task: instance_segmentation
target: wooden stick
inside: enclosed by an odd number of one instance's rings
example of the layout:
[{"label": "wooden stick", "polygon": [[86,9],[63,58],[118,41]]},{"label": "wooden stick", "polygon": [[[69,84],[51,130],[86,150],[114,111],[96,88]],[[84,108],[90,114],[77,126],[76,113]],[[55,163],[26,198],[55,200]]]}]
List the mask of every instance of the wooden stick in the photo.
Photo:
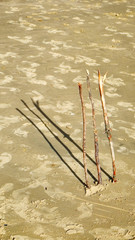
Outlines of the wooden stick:
[{"label": "wooden stick", "polygon": [[102,106],[104,119],[105,127],[105,131],[107,135],[107,137],[109,141],[110,148],[112,159],[113,175],[113,181],[116,182],[116,173],[115,158],[114,149],[113,145],[112,138],[111,130],[108,118],[107,113],[105,101],[104,90],[104,83],[106,76],[105,74],[102,80],[100,76],[100,72],[98,70],[98,77],[99,89],[100,95]]},{"label": "wooden stick", "polygon": [[87,85],[89,96],[90,102],[91,100],[92,110],[92,114],[93,124],[94,138],[95,154],[95,159],[97,167],[98,179],[98,183],[101,184],[102,184],[101,170],[100,166],[99,157],[99,149],[98,140],[98,136],[96,127],[95,112],[94,103],[91,92],[90,83],[90,79],[89,72],[87,69],[86,73],[87,71]]},{"label": "wooden stick", "polygon": [[78,84],[79,89],[79,93],[81,101],[82,110],[83,124],[83,159],[84,169],[85,177],[86,187],[89,188],[91,187],[89,187],[88,176],[87,168],[86,157],[86,120],[85,113],[85,109],[82,93],[82,86],[79,82]]},{"label": "wooden stick", "polygon": [[54,193],[54,191],[50,193],[53,193],[51,194],[56,194],[60,195],[61,194],[65,196],[70,198],[70,199],[72,198],[77,200],[80,201],[87,203],[92,203],[94,205],[100,206],[105,208],[109,208],[110,213],[111,211],[110,209],[116,210],[117,211],[124,212],[128,214],[131,214],[131,212],[125,209],[119,208],[114,206],[108,205],[106,203],[104,204],[99,202],[91,201],[90,200],[90,199],[87,200],[83,198],[78,197],[74,195],[72,195],[66,192],[56,192]]}]

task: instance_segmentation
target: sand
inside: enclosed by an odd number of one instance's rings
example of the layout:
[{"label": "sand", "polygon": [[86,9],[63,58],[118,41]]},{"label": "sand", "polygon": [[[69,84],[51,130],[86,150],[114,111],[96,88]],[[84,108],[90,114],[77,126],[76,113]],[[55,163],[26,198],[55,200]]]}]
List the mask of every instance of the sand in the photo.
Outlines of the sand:
[{"label": "sand", "polygon": [[[135,239],[135,189],[134,184],[135,174],[134,170],[135,162],[135,125],[134,121],[135,115],[134,80],[135,80],[134,63],[135,58],[134,51],[135,47],[134,38],[135,6],[134,1],[129,0],[97,1],[70,1],[56,0],[18,1],[0,0],[0,14],[1,18],[0,25],[1,32],[0,51],[0,140],[1,147],[0,156],[0,240],[114,240]],[[99,95],[97,73],[98,68],[103,76],[108,71],[105,83],[105,93],[107,109],[111,127],[116,158],[117,182],[113,184],[110,180],[112,176],[112,163],[109,146],[105,131],[101,104]],[[103,185],[97,185],[97,174],[94,156],[94,146],[91,109],[86,84],[86,69],[90,71],[92,93],[95,105],[99,142],[99,155],[102,172]],[[86,191],[85,184],[82,154],[82,124],[81,107],[78,89],[78,82],[82,83],[83,92],[86,109],[87,137],[86,149],[87,153],[88,177],[91,188]],[[33,105],[38,101],[39,106]]]}]

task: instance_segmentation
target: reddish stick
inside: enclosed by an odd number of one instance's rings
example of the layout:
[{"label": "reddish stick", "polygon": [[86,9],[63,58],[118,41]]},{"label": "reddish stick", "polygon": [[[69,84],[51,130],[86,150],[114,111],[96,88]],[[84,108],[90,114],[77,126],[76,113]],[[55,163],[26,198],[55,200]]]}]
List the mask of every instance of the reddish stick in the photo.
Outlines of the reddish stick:
[{"label": "reddish stick", "polygon": [[81,101],[82,110],[83,124],[83,159],[84,169],[85,177],[85,181],[87,188],[89,188],[88,175],[87,170],[86,155],[86,123],[85,110],[83,98],[82,93],[82,86],[79,82],[78,85],[79,89],[79,93]]},{"label": "reddish stick", "polygon": [[104,75],[103,79],[101,79],[99,70],[98,73],[98,77],[99,89],[100,95],[102,106],[104,119],[105,127],[105,131],[107,135],[107,137],[109,141],[110,148],[112,159],[113,175],[113,181],[116,182],[116,173],[115,158],[114,149],[112,139],[111,130],[108,118],[107,113],[105,102],[104,89],[104,81],[106,77],[106,75]]},{"label": "reddish stick", "polygon": [[95,113],[94,103],[91,92],[90,83],[89,71],[87,69],[86,73],[87,71],[87,85],[89,96],[90,102],[91,100],[92,110],[92,115],[93,123],[94,137],[95,153],[95,159],[97,167],[98,179],[98,183],[101,184],[102,184],[101,170],[100,166],[99,157],[99,153],[98,138],[96,126]]}]

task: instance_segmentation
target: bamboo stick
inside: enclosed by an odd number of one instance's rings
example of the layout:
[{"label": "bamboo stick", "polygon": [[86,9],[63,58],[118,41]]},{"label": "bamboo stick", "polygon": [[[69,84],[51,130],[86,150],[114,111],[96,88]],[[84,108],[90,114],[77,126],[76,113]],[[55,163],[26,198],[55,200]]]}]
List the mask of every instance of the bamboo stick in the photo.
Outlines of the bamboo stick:
[{"label": "bamboo stick", "polygon": [[113,180],[114,182],[118,181],[116,179],[116,171],[115,160],[115,156],[113,144],[111,130],[107,114],[106,104],[105,103],[104,88],[104,83],[106,76],[105,74],[102,80],[100,76],[100,71],[98,71],[98,77],[99,89],[100,95],[102,106],[104,119],[105,127],[105,131],[107,135],[107,137],[109,141],[110,148],[112,160],[113,176]]},{"label": "bamboo stick", "polygon": [[94,138],[95,154],[95,159],[97,167],[98,179],[98,183],[101,184],[102,184],[101,170],[100,166],[99,155],[99,149],[98,140],[98,136],[96,126],[95,112],[94,103],[91,92],[90,83],[90,79],[89,72],[87,69],[86,73],[87,71],[87,87],[89,95],[89,98],[91,102],[92,108],[92,114],[93,124]]},{"label": "bamboo stick", "polygon": [[78,84],[79,89],[79,93],[81,101],[82,112],[83,122],[83,161],[84,167],[85,179],[86,187],[89,188],[91,187],[89,187],[88,176],[87,166],[86,157],[86,120],[85,113],[85,109],[82,93],[82,86],[79,82]]}]

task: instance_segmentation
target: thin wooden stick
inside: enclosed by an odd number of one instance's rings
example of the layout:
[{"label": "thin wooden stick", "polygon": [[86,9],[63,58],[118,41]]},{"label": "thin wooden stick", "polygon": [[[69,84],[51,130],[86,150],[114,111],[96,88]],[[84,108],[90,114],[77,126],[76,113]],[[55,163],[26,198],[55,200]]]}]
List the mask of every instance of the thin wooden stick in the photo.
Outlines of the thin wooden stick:
[{"label": "thin wooden stick", "polygon": [[106,104],[105,103],[104,88],[104,83],[106,76],[105,74],[102,80],[100,76],[100,72],[98,70],[98,77],[99,89],[100,95],[102,106],[104,119],[105,127],[105,131],[107,135],[107,137],[109,141],[110,148],[112,159],[113,175],[113,181],[116,182],[116,173],[115,158],[114,148],[113,146],[112,137],[111,130],[107,114]]},{"label": "thin wooden stick", "polygon": [[[86,199],[75,196],[68,193],[62,192],[54,192],[56,193],[52,192],[50,193],[55,194],[61,195],[59,194],[61,194],[65,196],[70,198],[71,199],[72,198],[86,203],[90,203],[94,205],[101,206],[102,207],[111,209],[121,211],[119,212],[124,212],[130,214],[130,211],[125,209],[120,208],[113,206],[105,204],[107,203],[104,204],[99,202],[99,203],[94,201],[90,201],[90,200],[91,199],[87,200]],[[110,212],[112,211],[110,210],[109,210]]]},{"label": "thin wooden stick", "polygon": [[87,69],[86,73],[87,71],[87,85],[89,96],[90,102],[91,100],[92,110],[92,114],[93,124],[94,138],[95,154],[95,159],[97,167],[98,179],[98,183],[101,184],[102,184],[101,170],[100,166],[99,157],[99,149],[98,140],[98,136],[96,127],[95,112],[94,103],[91,92],[90,83],[90,79],[89,72]]},{"label": "thin wooden stick", "polygon": [[87,188],[91,188],[89,187],[88,176],[87,168],[86,157],[86,120],[85,113],[85,109],[82,93],[82,86],[79,82],[78,85],[79,89],[79,93],[81,101],[82,110],[83,124],[83,162],[84,166],[85,180]]}]

